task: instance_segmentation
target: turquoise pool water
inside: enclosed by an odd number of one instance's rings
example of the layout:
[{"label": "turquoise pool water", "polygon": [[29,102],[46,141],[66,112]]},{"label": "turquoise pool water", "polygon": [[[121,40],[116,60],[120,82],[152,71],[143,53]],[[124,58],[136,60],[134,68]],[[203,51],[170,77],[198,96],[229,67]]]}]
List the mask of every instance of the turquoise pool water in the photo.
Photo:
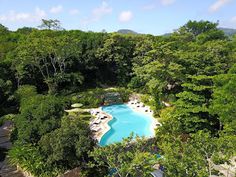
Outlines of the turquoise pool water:
[{"label": "turquoise pool water", "polygon": [[134,135],[136,135],[148,137],[153,136],[154,132],[151,128],[152,121],[152,117],[144,113],[139,113],[132,110],[128,105],[124,104],[119,104],[121,105],[116,105],[106,106],[102,107],[102,110],[113,116],[113,119],[108,123],[111,128],[106,134],[104,134],[99,143],[102,146],[121,141],[124,138],[128,137],[133,131]]}]

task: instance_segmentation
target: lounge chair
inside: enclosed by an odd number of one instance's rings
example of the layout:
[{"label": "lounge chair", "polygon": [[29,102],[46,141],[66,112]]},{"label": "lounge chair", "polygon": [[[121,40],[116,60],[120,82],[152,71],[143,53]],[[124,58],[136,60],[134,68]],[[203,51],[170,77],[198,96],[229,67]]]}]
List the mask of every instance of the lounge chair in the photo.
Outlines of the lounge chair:
[{"label": "lounge chair", "polygon": [[91,130],[95,132],[99,131],[101,128],[99,127],[92,127]]},{"label": "lounge chair", "polygon": [[94,121],[94,124],[100,124],[102,122],[100,121],[102,120],[98,119]]},{"label": "lounge chair", "polygon": [[104,115],[100,117],[100,119],[104,119],[109,118],[105,115]]}]

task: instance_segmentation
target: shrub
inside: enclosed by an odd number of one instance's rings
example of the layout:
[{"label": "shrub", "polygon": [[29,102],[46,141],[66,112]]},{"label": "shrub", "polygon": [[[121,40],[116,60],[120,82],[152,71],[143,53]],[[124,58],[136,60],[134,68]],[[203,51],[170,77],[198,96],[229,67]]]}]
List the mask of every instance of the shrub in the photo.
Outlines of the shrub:
[{"label": "shrub", "polygon": [[42,177],[49,177],[56,176],[61,172],[59,169],[53,168],[53,169],[48,166],[45,162],[42,155],[41,154],[38,147],[30,144],[22,144],[18,143],[13,146],[13,148],[8,152],[8,156],[11,164],[18,165],[19,165],[22,170],[29,172],[33,175],[35,176]]}]

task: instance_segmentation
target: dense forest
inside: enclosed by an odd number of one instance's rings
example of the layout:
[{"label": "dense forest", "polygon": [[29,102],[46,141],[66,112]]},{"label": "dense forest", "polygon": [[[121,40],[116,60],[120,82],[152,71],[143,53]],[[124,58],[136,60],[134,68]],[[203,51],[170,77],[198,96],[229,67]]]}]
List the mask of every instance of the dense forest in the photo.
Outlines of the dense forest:
[{"label": "dense forest", "polygon": [[[13,122],[13,128],[11,138],[13,145],[7,156],[12,164],[16,164],[35,176],[49,177],[56,176],[79,166],[82,176],[106,176],[109,172],[116,176],[124,177],[149,176],[154,164],[159,163],[164,167],[164,174],[168,177],[207,177],[211,175],[219,175],[219,172],[212,167],[216,164],[225,164],[231,165],[231,160],[236,154],[236,36],[230,38],[218,29],[218,24],[207,21],[190,21],[168,36],[152,36],[154,35],[85,32],[77,30],[63,30],[58,20],[43,20],[38,29],[26,27],[11,32],[7,27],[0,24],[0,123],[9,120]],[[134,143],[132,136],[122,142],[104,147],[99,147],[91,137],[91,133],[88,127],[88,115],[69,115],[64,112],[72,103],[81,102],[84,108],[96,107],[100,105],[99,95],[108,87],[116,87],[121,93],[134,92],[142,94],[142,100],[154,110],[155,116],[163,125],[156,130],[156,137],[148,140],[137,136]],[[157,152],[163,158],[156,158]],[[167,108],[164,103],[171,104]]]}]

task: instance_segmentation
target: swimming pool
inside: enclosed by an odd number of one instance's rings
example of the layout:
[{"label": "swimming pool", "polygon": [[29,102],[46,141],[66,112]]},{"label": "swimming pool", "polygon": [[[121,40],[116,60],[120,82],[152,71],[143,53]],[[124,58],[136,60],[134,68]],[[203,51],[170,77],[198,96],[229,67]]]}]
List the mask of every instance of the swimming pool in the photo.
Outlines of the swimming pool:
[{"label": "swimming pool", "polygon": [[121,141],[124,138],[128,137],[133,131],[134,135],[136,135],[148,137],[154,136],[154,131],[152,127],[153,119],[151,116],[144,113],[140,113],[133,110],[127,105],[125,104],[121,104],[117,105],[113,105],[101,107],[103,111],[109,114],[114,118],[108,123],[111,128],[110,130],[103,135],[99,143],[102,146]]}]

